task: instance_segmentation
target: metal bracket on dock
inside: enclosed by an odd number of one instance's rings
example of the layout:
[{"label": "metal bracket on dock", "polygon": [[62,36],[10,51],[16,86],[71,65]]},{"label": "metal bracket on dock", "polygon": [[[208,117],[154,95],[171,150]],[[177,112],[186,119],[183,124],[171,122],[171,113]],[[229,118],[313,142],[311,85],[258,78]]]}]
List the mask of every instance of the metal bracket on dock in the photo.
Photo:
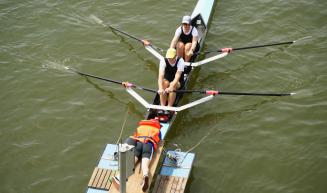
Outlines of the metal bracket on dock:
[{"label": "metal bracket on dock", "polygon": [[133,146],[126,144],[119,144],[118,148],[119,156],[119,170],[120,188],[120,193],[126,193],[126,184],[128,177],[132,175],[134,172],[134,146]]}]

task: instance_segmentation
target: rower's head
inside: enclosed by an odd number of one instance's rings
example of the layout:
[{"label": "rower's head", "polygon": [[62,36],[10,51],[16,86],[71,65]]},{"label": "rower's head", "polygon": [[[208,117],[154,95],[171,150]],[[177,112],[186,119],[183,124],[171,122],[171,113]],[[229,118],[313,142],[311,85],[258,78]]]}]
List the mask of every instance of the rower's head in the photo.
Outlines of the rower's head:
[{"label": "rower's head", "polygon": [[169,48],[166,53],[166,58],[169,59],[174,59],[176,56],[176,49],[172,48]]},{"label": "rower's head", "polygon": [[185,16],[183,16],[182,23],[183,26],[186,27],[191,25],[191,17],[187,15]]}]

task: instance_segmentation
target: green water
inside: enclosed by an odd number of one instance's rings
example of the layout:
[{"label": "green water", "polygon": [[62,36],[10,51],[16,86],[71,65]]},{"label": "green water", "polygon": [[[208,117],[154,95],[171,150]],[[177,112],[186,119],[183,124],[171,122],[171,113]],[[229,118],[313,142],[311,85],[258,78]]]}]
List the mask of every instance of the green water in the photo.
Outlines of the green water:
[{"label": "green water", "polygon": [[[0,5],[0,113],[0,193],[85,192],[88,181],[106,143],[115,143],[120,132],[126,111],[130,111],[122,137],[129,136],[145,112],[144,108],[133,99],[119,86],[79,76],[65,70],[63,66],[71,66],[84,72],[119,80],[126,80],[155,89],[159,62],[136,42],[118,35],[96,23],[90,18],[92,14],[136,36],[149,39],[157,46],[166,49],[183,15],[192,11],[197,0],[173,1],[126,0],[94,1],[65,1],[45,0],[15,1],[1,0]],[[322,0],[300,1],[257,0],[249,1],[236,0],[221,1],[216,4],[205,46],[207,50],[224,47],[239,47],[265,43],[295,40],[307,36],[313,37],[291,45],[234,52],[225,58],[206,65],[195,71],[190,89],[219,89],[223,91],[252,92],[297,92],[295,96],[285,97],[219,96],[209,103],[181,112],[167,139],[166,148],[179,148],[186,151],[206,136],[205,140],[195,150],[196,158],[186,193],[277,193],[323,193],[327,191],[327,126],[326,122],[327,112],[327,55],[327,2]],[[183,102],[190,102],[202,96],[188,95]],[[152,101],[152,94],[140,92],[148,101]]]}]

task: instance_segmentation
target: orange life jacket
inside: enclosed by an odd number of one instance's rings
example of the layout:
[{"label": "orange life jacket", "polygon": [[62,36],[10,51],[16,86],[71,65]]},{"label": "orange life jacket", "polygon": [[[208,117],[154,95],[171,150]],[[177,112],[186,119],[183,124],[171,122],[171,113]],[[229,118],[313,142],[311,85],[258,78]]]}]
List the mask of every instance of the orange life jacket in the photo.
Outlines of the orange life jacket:
[{"label": "orange life jacket", "polygon": [[154,149],[156,149],[160,139],[159,134],[160,136],[160,130],[161,126],[159,122],[159,121],[150,119],[152,120],[143,120],[139,122],[139,126],[137,127],[136,131],[132,137],[133,138],[143,143],[146,143],[150,141],[154,145]]}]

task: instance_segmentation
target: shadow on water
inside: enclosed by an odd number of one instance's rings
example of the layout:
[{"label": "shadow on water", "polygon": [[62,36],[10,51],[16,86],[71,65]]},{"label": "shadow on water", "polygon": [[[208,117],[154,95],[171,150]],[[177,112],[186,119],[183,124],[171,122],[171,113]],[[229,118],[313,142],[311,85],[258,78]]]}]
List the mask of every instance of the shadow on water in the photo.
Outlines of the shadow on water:
[{"label": "shadow on water", "polygon": [[127,45],[129,51],[133,52],[137,57],[139,59],[145,63],[147,68],[151,71],[157,73],[159,68],[158,69],[158,64],[152,61],[147,59],[137,52],[135,46],[134,48],[133,44],[129,43],[130,42],[125,39],[128,39],[123,37],[125,36],[120,35],[120,34],[113,30],[111,30],[113,34],[120,38],[120,42],[125,43],[123,44]]},{"label": "shadow on water", "polygon": [[188,117],[190,112],[189,109],[179,116],[177,116],[176,125],[174,125],[172,129],[168,132],[166,139],[167,144],[171,144],[180,148],[184,151],[191,147],[183,147],[183,145],[174,143],[173,140],[182,136],[186,133],[189,133],[189,129],[188,125],[191,125],[195,123],[199,123],[199,125],[205,125],[210,128],[203,132],[203,135],[199,136],[198,137],[197,143],[201,141],[205,136],[213,135],[218,132],[223,132],[224,129],[219,128],[217,129],[216,125],[226,119],[241,119],[242,114],[255,111],[261,106],[278,101],[278,98],[271,98],[269,99],[265,99],[254,104],[248,105],[241,108],[243,109],[238,109],[233,111],[218,113],[210,113],[200,116],[192,116],[191,123]]},{"label": "shadow on water", "polygon": [[[124,105],[125,106],[127,106],[130,112],[134,114],[137,119],[143,119],[144,117],[143,112],[138,111],[134,104],[131,102],[117,97],[116,98],[114,93],[108,90],[106,90],[99,85],[97,84],[89,78],[84,76],[83,76],[87,82],[93,86],[96,89],[108,96],[112,100]],[[55,73],[61,73],[59,74],[65,73],[63,74],[69,73],[75,75],[76,73],[72,71],[67,70],[67,65],[66,67],[65,63],[69,62],[69,59],[65,59],[64,61],[51,61],[49,60],[44,63],[41,67],[41,69],[46,71],[49,70],[53,71]]]},{"label": "shadow on water", "polygon": [[240,66],[240,68],[235,69],[227,71],[225,72],[227,73],[234,74],[232,73],[242,72],[243,70],[244,69],[251,66],[252,65],[254,65],[261,61],[265,61],[268,57],[272,57],[273,55],[284,51],[291,46],[286,47],[288,48],[276,48],[276,50],[269,52],[265,54],[264,55],[263,57],[259,57],[256,59],[249,62],[245,63],[244,64]]},{"label": "shadow on water", "polygon": [[133,103],[129,101],[127,103],[126,100],[123,100],[117,97],[115,97],[114,93],[110,91],[100,87],[99,85],[92,81],[87,77],[85,77],[86,81],[92,85],[96,89],[108,96],[111,99],[123,105],[128,107],[129,111],[130,112],[134,114],[137,119],[143,119],[144,117],[143,112],[137,110],[137,109]]}]

